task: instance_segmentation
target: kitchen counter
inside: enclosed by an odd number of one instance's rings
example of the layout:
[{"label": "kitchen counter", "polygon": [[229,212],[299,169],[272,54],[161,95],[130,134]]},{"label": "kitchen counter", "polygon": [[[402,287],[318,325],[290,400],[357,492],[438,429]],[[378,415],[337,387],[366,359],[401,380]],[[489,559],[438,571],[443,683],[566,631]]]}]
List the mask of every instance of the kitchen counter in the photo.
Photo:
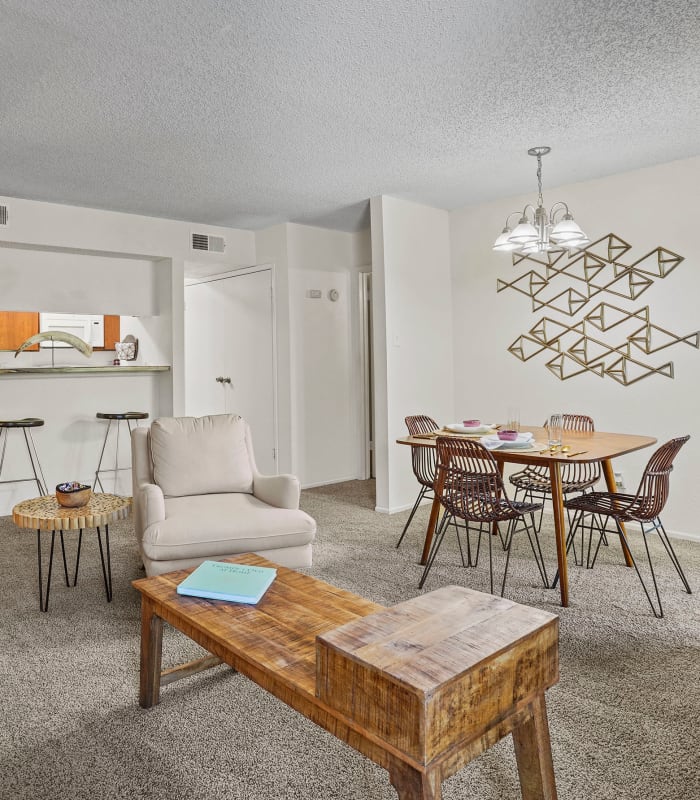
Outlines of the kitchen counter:
[{"label": "kitchen counter", "polygon": [[170,365],[157,365],[149,366],[145,365],[129,366],[99,365],[101,366],[87,366],[23,367],[0,367],[0,378],[14,375],[70,375],[76,374],[89,375],[105,375],[165,372],[170,371]]}]

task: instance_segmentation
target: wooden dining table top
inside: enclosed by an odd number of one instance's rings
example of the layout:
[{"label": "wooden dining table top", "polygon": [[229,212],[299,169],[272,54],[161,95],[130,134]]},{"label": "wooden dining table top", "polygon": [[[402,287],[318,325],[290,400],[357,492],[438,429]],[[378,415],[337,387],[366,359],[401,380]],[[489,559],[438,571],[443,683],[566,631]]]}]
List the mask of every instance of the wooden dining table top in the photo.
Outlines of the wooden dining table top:
[{"label": "wooden dining table top", "polygon": [[[548,448],[540,451],[504,447],[490,450],[495,459],[516,463],[541,463],[577,461],[582,462],[604,461],[617,457],[651,446],[657,442],[656,437],[623,433],[576,431],[564,430],[562,436],[562,447],[570,447],[567,452],[557,451],[552,453]],[[437,435],[479,440],[480,436],[438,430],[433,438],[425,435],[400,437],[395,442],[403,445],[435,447]],[[521,432],[531,432],[535,443],[547,446],[548,437],[547,431],[543,426],[521,426]]]}]

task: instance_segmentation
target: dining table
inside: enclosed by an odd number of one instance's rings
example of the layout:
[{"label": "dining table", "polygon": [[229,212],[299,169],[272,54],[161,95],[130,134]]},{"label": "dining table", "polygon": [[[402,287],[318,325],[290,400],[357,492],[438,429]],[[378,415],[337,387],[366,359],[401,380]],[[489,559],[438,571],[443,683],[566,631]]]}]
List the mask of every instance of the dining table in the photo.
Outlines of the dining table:
[{"label": "dining table", "polygon": [[[593,431],[564,430],[560,447],[553,449],[548,446],[548,433],[545,427],[521,425],[521,431],[532,432],[531,447],[513,446],[509,448],[507,441],[490,451],[502,473],[505,464],[532,465],[546,466],[549,470],[555,540],[556,546],[561,604],[564,608],[569,606],[569,587],[566,546],[566,518],[562,488],[561,465],[570,461],[589,462],[600,462],[607,490],[614,493],[617,489],[612,460],[653,445],[658,441],[651,436]],[[480,439],[481,435],[458,433],[445,428],[434,432],[397,438],[396,443],[413,447],[435,447],[438,435]],[[429,554],[440,511],[439,493],[435,491],[420,564],[425,564]],[[625,544],[621,538],[626,565],[631,568],[633,562]]]}]

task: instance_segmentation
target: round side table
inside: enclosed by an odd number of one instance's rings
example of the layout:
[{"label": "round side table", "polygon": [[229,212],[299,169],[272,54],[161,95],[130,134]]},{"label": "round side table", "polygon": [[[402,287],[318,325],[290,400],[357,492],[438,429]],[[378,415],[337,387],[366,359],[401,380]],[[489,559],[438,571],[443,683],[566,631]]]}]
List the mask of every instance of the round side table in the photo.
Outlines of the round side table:
[{"label": "round side table", "polygon": [[[100,552],[106,596],[109,603],[112,599],[112,586],[109,535],[109,524],[128,517],[132,503],[132,498],[109,494],[93,493],[88,503],[84,506],[76,508],[61,507],[53,494],[22,501],[14,507],[12,513],[14,523],[21,528],[37,530],[37,542],[40,610],[46,612],[48,607],[55,539],[55,533],[59,531],[61,544],[66,585],[70,587],[63,535],[64,531],[79,531],[78,543],[73,586],[77,584],[83,528],[96,528]],[[43,589],[41,547],[41,531],[51,531],[51,541],[45,595]],[[101,527],[105,529],[105,546],[103,550]]]}]

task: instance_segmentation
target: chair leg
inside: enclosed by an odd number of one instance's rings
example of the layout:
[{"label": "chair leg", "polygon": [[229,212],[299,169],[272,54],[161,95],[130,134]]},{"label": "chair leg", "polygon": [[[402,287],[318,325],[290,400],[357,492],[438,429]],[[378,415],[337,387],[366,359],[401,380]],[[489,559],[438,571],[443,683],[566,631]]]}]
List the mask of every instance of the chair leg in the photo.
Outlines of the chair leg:
[{"label": "chair leg", "polygon": [[449,519],[451,516],[448,511],[445,511],[436,529],[433,541],[418,588],[422,589],[429,572],[432,566],[449,524]]},{"label": "chair leg", "polygon": [[653,613],[656,618],[663,618],[663,611],[657,584],[646,537],[643,531],[643,536],[657,600],[659,608],[658,613],[641,574],[636,561],[629,545],[629,541],[619,521],[616,518],[617,531],[621,541],[621,545],[624,543],[629,554],[636,572],[651,608]]},{"label": "chair leg", "polygon": [[662,524],[659,517],[655,522],[655,528],[683,584],[685,589],[688,594],[692,593],[690,586],[682,569],[680,563]]},{"label": "chair leg", "polygon": [[416,512],[428,489],[428,487],[422,485],[412,509],[398,541],[395,546],[398,550],[402,542],[411,523]]}]

